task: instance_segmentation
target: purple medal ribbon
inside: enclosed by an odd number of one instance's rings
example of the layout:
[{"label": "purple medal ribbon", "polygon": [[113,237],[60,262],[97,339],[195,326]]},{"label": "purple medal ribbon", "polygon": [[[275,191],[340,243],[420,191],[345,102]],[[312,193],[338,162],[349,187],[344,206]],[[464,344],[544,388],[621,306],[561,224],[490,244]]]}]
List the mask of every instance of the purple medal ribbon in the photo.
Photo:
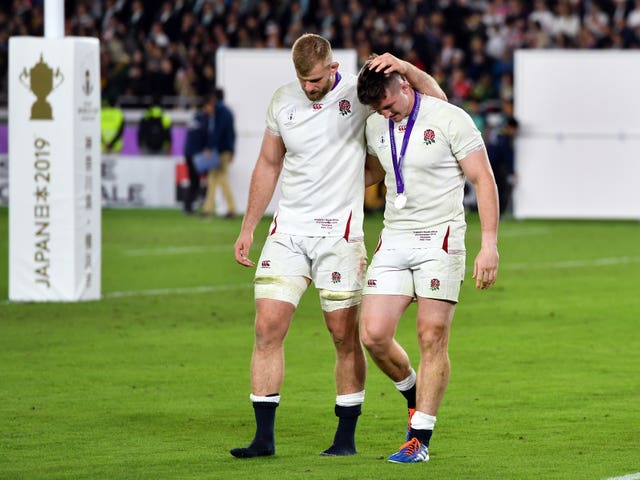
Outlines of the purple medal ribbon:
[{"label": "purple medal ribbon", "polygon": [[399,158],[398,159],[394,131],[394,122],[389,118],[389,130],[391,147],[392,161],[396,180],[397,194],[400,195],[404,193],[404,184],[402,176],[402,164],[412,129],[417,118],[420,105],[420,96],[417,91],[414,91],[414,104],[408,119],[407,126],[404,134]]},{"label": "purple medal ribbon", "polygon": [[332,90],[336,88],[341,79],[341,76],[339,72],[336,72],[335,80],[334,84],[331,89]]}]

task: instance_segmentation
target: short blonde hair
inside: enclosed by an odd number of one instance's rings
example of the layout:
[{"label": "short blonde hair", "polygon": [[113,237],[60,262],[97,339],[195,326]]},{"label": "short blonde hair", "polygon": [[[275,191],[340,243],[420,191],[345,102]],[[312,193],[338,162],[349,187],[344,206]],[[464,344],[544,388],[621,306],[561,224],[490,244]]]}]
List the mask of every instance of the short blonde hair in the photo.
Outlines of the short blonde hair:
[{"label": "short blonde hair", "polygon": [[329,41],[322,37],[316,34],[302,34],[295,42],[292,47],[292,58],[296,72],[302,75],[307,75],[318,63],[322,62],[327,67],[332,61],[332,50]]}]

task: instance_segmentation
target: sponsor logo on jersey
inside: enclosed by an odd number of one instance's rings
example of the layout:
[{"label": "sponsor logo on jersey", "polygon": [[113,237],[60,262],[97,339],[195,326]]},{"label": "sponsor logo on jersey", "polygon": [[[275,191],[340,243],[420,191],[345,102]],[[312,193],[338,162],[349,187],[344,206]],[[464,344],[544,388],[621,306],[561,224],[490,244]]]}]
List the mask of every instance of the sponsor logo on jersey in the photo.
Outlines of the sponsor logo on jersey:
[{"label": "sponsor logo on jersey", "polygon": [[318,111],[322,109],[323,108],[323,104],[321,103],[315,103],[312,105],[312,109],[315,111]]},{"label": "sponsor logo on jersey", "polygon": [[405,132],[407,128],[407,126],[405,123],[404,125],[400,125],[398,128],[398,131],[401,132]]},{"label": "sponsor logo on jersey", "polygon": [[351,110],[351,105],[350,101],[346,99],[341,99],[338,104],[339,112],[342,116],[345,116],[352,113]]}]

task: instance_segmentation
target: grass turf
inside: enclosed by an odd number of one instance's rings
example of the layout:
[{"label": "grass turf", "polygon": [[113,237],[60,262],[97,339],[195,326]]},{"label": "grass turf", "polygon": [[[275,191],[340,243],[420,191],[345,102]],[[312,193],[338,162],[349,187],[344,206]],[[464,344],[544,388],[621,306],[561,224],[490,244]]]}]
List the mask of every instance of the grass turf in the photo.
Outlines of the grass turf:
[{"label": "grass turf", "polygon": [[[103,300],[94,303],[0,303],[0,479],[226,479],[277,476],[282,479],[392,479],[407,475],[443,479],[599,479],[640,472],[640,348],[638,287],[640,283],[640,226],[637,222],[593,221],[507,221],[500,226],[501,269],[497,286],[489,291],[475,291],[468,272],[451,335],[452,378],[437,420],[429,464],[395,465],[384,461],[402,442],[406,419],[403,399],[370,361],[366,400],[357,433],[358,456],[346,458],[323,458],[317,455],[330,444],[335,426],[332,349],[313,287],[303,298],[286,342],[287,371],[276,423],[277,454],[274,458],[237,460],[227,450],[250,442],[254,429],[248,370],[253,338],[252,270],[235,265],[231,251],[241,220],[202,221],[171,210],[104,210],[103,215]],[[0,208],[0,299],[8,298],[8,209]],[[412,306],[399,326],[398,337],[416,362],[415,310]],[[477,217],[469,215],[468,266],[477,251],[479,236]],[[380,215],[366,219],[367,242],[371,253],[380,225]],[[252,257],[256,259],[268,225],[266,219],[256,233]]]}]

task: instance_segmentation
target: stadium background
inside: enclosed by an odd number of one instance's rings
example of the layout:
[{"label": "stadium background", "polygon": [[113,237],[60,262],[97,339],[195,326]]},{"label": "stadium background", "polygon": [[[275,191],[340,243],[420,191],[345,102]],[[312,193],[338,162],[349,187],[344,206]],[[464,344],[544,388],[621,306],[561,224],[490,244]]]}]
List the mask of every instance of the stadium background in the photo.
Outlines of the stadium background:
[{"label": "stadium background", "polygon": [[[288,374],[278,424],[278,457],[268,462],[237,462],[227,451],[251,437],[248,369],[253,327],[252,271],[235,266],[231,252],[241,219],[198,222],[173,210],[103,210],[103,298],[100,302],[30,303],[0,301],[0,479],[240,478],[325,479],[399,478],[398,468],[383,461],[403,434],[404,413],[387,380],[374,368],[369,369],[366,410],[358,428],[359,455],[337,463],[318,457],[336,420],[327,408],[333,401],[331,348],[318,313],[317,297],[312,290],[303,298],[287,343]],[[408,474],[445,479],[640,479],[640,458],[638,454],[640,337],[637,333],[640,235],[637,222],[603,221],[504,221],[500,228],[501,272],[497,288],[479,293],[466,281],[452,336],[451,354],[454,370],[434,441],[432,462]],[[451,99],[471,108],[475,98],[490,135],[500,124],[513,94],[500,70],[509,66],[515,44],[527,48],[638,49],[638,1],[551,3],[536,17],[575,27],[570,34],[546,33],[529,20],[535,6],[530,2],[338,2],[328,3],[300,2],[303,29],[331,35],[334,45],[378,48],[380,43],[416,37],[421,45],[436,45],[435,54],[421,59],[427,69],[437,75]],[[102,41],[103,95],[117,93],[129,112],[132,126],[149,90],[126,91],[169,76],[165,98],[173,115],[187,117],[194,101],[215,84],[214,52],[225,41],[266,49],[289,46],[287,18],[299,18],[290,2],[166,2],[171,8],[200,9],[193,32],[160,48],[164,35],[130,26],[132,2],[66,2],[67,34],[98,36]],[[0,3],[0,95],[6,104],[6,43],[9,35],[43,34],[40,2],[16,1]],[[0,299],[7,299],[8,209],[0,206]],[[398,329],[398,337],[415,357],[414,310]],[[374,213],[364,222],[369,252],[374,246],[382,217]],[[469,214],[468,250],[476,251],[480,240],[477,215]],[[490,81],[481,88],[471,72],[475,52]],[[453,89],[454,66],[460,62],[470,88]],[[360,4],[363,28],[351,27],[351,41],[334,19],[354,23]],[[468,31],[484,31],[481,53],[472,49]],[[161,2],[141,2],[150,21],[163,8]],[[171,74],[159,75],[160,57],[171,57]],[[240,12],[236,36],[224,32],[232,22],[234,9]],[[610,27],[589,20],[600,6]],[[489,45],[505,45],[504,56],[488,54]],[[175,81],[190,76],[188,91],[178,89]],[[255,235],[263,239],[269,225],[265,218]],[[392,48],[404,57],[410,40]],[[350,20],[340,14],[347,5],[356,14]],[[454,47],[444,37],[453,28]],[[393,34],[404,23],[408,35]]]},{"label": "stadium background", "polygon": [[[494,141],[506,118],[513,115],[514,85],[514,52],[519,49],[585,50],[636,49],[640,46],[640,2],[633,0],[499,0],[359,1],[302,0],[298,1],[216,0],[155,1],[127,0],[65,1],[65,35],[92,36],[101,39],[102,99],[117,98],[126,115],[123,154],[138,155],[136,129],[141,113],[153,94],[158,94],[174,119],[172,153],[179,157],[182,153],[185,124],[201,97],[216,86],[216,51],[222,47],[236,48],[287,49],[302,32],[317,32],[329,38],[336,49],[356,49],[358,66],[373,52],[389,51],[427,70],[439,81],[451,101],[467,109],[483,132],[487,143]],[[0,4],[0,107],[6,106],[8,37],[15,35],[43,35],[43,0],[15,0]],[[7,153],[6,108],[0,111],[0,155]],[[177,178],[179,185],[186,181],[184,164],[178,161]],[[0,198],[6,203],[6,179],[0,179]]]}]

